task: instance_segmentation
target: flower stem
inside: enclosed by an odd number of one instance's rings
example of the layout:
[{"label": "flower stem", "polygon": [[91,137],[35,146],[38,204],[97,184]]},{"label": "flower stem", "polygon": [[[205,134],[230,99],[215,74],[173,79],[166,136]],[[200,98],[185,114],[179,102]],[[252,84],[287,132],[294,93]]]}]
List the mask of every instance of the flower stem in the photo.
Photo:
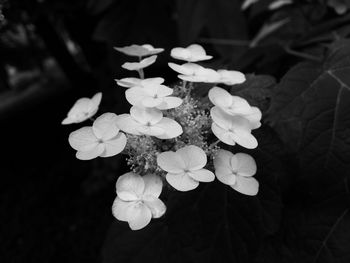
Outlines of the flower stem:
[{"label": "flower stem", "polygon": [[143,69],[139,69],[138,72],[141,79],[144,79],[144,70]]},{"label": "flower stem", "polygon": [[216,146],[217,144],[221,142],[219,139],[214,142],[215,143],[210,144],[210,146],[208,147],[212,148]]}]

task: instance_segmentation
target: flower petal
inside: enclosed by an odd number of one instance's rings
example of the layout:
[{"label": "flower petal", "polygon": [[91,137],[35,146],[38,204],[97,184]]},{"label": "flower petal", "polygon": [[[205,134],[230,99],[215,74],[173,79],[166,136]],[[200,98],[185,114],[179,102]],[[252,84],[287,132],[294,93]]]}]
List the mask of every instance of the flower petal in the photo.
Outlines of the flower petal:
[{"label": "flower petal", "polygon": [[214,173],[206,169],[200,169],[198,170],[192,171],[188,173],[189,176],[197,181],[202,182],[212,182],[215,178],[215,177]]},{"label": "flower petal", "polygon": [[235,140],[234,140],[231,132],[229,132],[226,130],[217,125],[214,121],[211,126],[211,129],[213,133],[218,139],[226,144],[230,145],[234,145],[236,144]]},{"label": "flower petal", "polygon": [[89,150],[93,148],[98,144],[98,140],[93,131],[92,127],[83,127],[71,133],[70,134],[68,139],[69,143],[73,149],[80,151],[85,151]]},{"label": "flower petal", "polygon": [[128,88],[136,86],[140,84],[142,80],[143,79],[138,78],[134,78],[130,77],[132,78],[115,79],[115,80],[119,86],[125,87]]},{"label": "flower petal", "polygon": [[165,130],[163,128],[155,126],[142,125],[137,128],[138,132],[140,132],[142,134],[152,136],[156,136],[156,137],[161,135],[165,133]]},{"label": "flower petal", "polygon": [[132,172],[129,172],[119,177],[116,184],[116,191],[118,196],[121,200],[128,201],[133,201],[137,200],[142,196],[145,186],[144,180],[143,180],[141,176]]},{"label": "flower petal", "polygon": [[132,105],[136,105],[141,106],[142,101],[148,96],[147,92],[142,88],[138,86],[137,86],[129,88],[125,92],[125,96],[128,102]]},{"label": "flower petal", "polygon": [[[231,165],[238,173],[238,175],[247,177],[252,176],[257,173],[257,168],[256,163],[253,157],[247,154],[243,153],[238,153],[234,156],[236,160],[237,158],[237,162],[233,161],[231,161]],[[235,165],[236,163],[236,166],[232,166]]]},{"label": "flower petal", "polygon": [[199,183],[199,182],[195,180],[190,177],[185,173],[173,174],[174,173],[169,173],[166,175],[166,179],[169,184],[177,190],[180,191],[189,191],[194,189],[198,187]]},{"label": "flower petal", "polygon": [[77,151],[76,156],[79,160],[90,160],[100,156],[103,152],[105,149],[104,145],[102,144],[97,144],[96,146],[91,149],[90,149],[86,151]]},{"label": "flower petal", "polygon": [[116,119],[117,126],[123,131],[127,133],[137,135],[141,135],[141,134],[138,130],[138,129],[142,124],[139,123],[132,118],[130,114],[120,114],[122,115],[118,115]]},{"label": "flower petal", "polygon": [[193,145],[189,145],[177,150],[176,152],[183,160],[186,166],[186,169],[190,170],[191,172],[202,168],[206,165],[207,161],[207,157],[205,153],[202,149],[197,146]]},{"label": "flower petal", "polygon": [[187,63],[180,65],[173,63],[168,63],[168,66],[175,71],[181,74],[186,75],[190,75],[194,74],[194,72],[202,68],[204,68],[203,67],[197,64],[191,63]]},{"label": "flower petal", "polygon": [[153,126],[161,128],[166,132],[161,135],[156,136],[157,138],[162,139],[171,139],[177,137],[183,133],[183,130],[180,124],[176,122],[176,121],[166,117],[163,117],[161,121]]},{"label": "flower petal", "polygon": [[235,184],[230,186],[233,188],[233,189],[243,194],[253,196],[257,194],[259,189],[259,183],[255,178],[251,177],[249,177],[237,176]]},{"label": "flower petal", "polygon": [[97,93],[91,98],[90,111],[91,112],[95,111],[96,109],[96,112],[98,108],[102,98],[102,94],[103,93],[99,92]]},{"label": "flower petal", "polygon": [[112,213],[115,218],[121,221],[128,221],[128,216],[127,218],[128,213],[127,211],[132,204],[132,202],[124,201],[122,200],[118,197],[116,197],[113,203],[112,208]]},{"label": "flower petal", "polygon": [[132,230],[138,230],[143,228],[149,224],[151,220],[152,216],[151,210],[148,207],[148,206],[142,203],[135,203],[137,204],[133,204],[132,208],[128,209],[127,212],[128,221],[129,225]]},{"label": "flower petal", "polygon": [[153,125],[158,123],[162,120],[163,116],[162,112],[160,110],[152,108],[145,108],[133,106],[130,110],[130,114],[136,121],[145,125]]},{"label": "flower petal", "polygon": [[116,155],[123,151],[126,145],[127,141],[125,134],[121,133],[118,134],[118,135],[113,138],[109,140],[104,142],[105,149],[103,153],[99,156],[102,157],[108,157]]},{"label": "flower petal", "polygon": [[186,167],[184,161],[179,154],[176,153],[171,151],[167,151],[167,152],[160,153],[157,157],[157,163],[160,168],[170,173],[174,173],[175,174],[183,172]]},{"label": "flower petal", "polygon": [[153,218],[158,218],[162,216],[166,211],[166,207],[165,205],[160,199],[153,196],[147,195],[149,196],[145,196],[143,200],[145,205],[150,209]]},{"label": "flower petal", "polygon": [[213,106],[210,111],[210,115],[213,120],[217,125],[226,130],[228,130],[231,126],[231,121],[233,116],[230,115],[226,113],[220,108],[217,106]]},{"label": "flower petal", "polygon": [[157,107],[159,105],[161,105],[163,101],[163,98],[156,98],[150,97],[146,97],[142,100],[141,105],[144,107],[150,107],[148,108]]},{"label": "flower petal", "polygon": [[215,106],[224,107],[228,107],[232,105],[232,96],[229,92],[224,89],[218,87],[214,87],[209,90],[208,96],[210,100]]},{"label": "flower petal", "polygon": [[147,48],[143,47],[142,46],[133,44],[133,45],[122,47],[114,47],[114,49],[120,52],[126,54],[124,55],[140,57],[147,55],[148,55],[149,52]]},{"label": "flower petal", "polygon": [[93,131],[97,138],[104,140],[108,140],[114,137],[118,134],[119,130],[117,126],[116,119],[117,121],[117,115],[113,113],[104,113],[95,120],[92,127]]},{"label": "flower petal", "polygon": [[169,96],[169,97],[164,97],[162,103],[157,106],[157,108],[161,110],[165,110],[175,108],[181,105],[183,101],[181,98]]},{"label": "flower petal", "polygon": [[148,57],[144,59],[139,62],[127,62],[122,65],[122,68],[129,70],[137,70],[145,68],[149,66],[155,62],[157,58],[157,55],[153,55],[155,56]]},{"label": "flower petal", "polygon": [[236,131],[238,132],[232,133],[232,137],[235,142],[243,147],[247,148],[248,149],[253,149],[257,147],[258,145],[258,143],[255,137],[250,133],[245,131],[239,131],[241,132]]},{"label": "flower petal", "polygon": [[201,61],[206,60],[208,60],[212,58],[212,56],[210,56],[206,55],[206,52],[203,47],[197,44],[193,44],[189,46],[186,49],[190,51],[191,55],[190,61],[193,62]]},{"label": "flower petal", "polygon": [[221,78],[220,81],[225,84],[227,85],[231,85],[240,84],[244,82],[245,82],[246,79],[244,74],[238,71],[230,70],[218,70],[217,72],[219,73]]},{"label": "flower petal", "polygon": [[226,150],[220,149],[217,153],[214,160],[215,174],[219,181],[225,184],[229,185],[233,185],[236,181],[236,176],[233,172],[230,162],[232,158],[234,155],[230,152]]},{"label": "flower petal", "polygon": [[158,198],[160,195],[162,191],[163,183],[160,177],[156,175],[152,174],[148,174],[142,177],[144,181],[145,185],[143,195],[149,195]]},{"label": "flower petal", "polygon": [[262,117],[262,114],[260,110],[256,107],[251,107],[251,111],[247,114],[241,115],[245,118],[248,119],[251,124],[251,129],[256,129],[260,127],[261,126],[261,122],[260,121]]}]

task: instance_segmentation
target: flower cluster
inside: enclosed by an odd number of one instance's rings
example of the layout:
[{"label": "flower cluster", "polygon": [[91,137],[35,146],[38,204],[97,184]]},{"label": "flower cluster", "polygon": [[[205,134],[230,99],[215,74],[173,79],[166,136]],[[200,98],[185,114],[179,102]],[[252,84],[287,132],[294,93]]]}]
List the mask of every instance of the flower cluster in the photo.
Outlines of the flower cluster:
[{"label": "flower cluster", "polygon": [[[182,64],[169,63],[169,67],[178,73],[182,82],[171,87],[164,85],[164,78],[145,78],[144,69],[156,61],[157,55],[164,50],[148,45],[136,45],[114,48],[125,55],[139,58],[139,62],[126,62],[121,67],[138,73],[139,78],[133,77],[117,79],[117,84],[125,90],[126,99],[131,105],[130,112],[126,114],[105,113],[95,119],[91,117],[97,112],[101,98],[101,93],[96,94],[92,99],[84,98],[78,100],[62,123],[65,124],[82,122],[88,119],[92,119],[94,124],[79,129],[69,135],[70,146],[77,151],[76,158],[86,160],[98,157],[109,157],[121,153],[126,155],[132,172],[119,176],[116,186],[117,195],[112,208],[113,215],[119,220],[127,222],[132,230],[144,228],[152,219],[161,217],[166,212],[166,205],[159,199],[164,184],[179,191],[189,191],[194,189],[202,182],[211,182],[216,179],[244,195],[254,195],[258,194],[259,182],[253,177],[257,169],[255,161],[250,155],[243,153],[234,154],[224,149],[225,145],[239,145],[248,149],[256,148],[258,143],[251,130],[259,128],[262,115],[259,109],[250,105],[245,99],[231,94],[217,85],[233,85],[245,82],[245,75],[241,72],[221,69],[216,70],[202,66],[196,63],[213,58],[199,45],[195,44],[185,48],[175,48],[171,50],[171,57],[186,62]],[[213,83],[208,95],[208,99],[194,96],[192,91],[198,82]]]}]

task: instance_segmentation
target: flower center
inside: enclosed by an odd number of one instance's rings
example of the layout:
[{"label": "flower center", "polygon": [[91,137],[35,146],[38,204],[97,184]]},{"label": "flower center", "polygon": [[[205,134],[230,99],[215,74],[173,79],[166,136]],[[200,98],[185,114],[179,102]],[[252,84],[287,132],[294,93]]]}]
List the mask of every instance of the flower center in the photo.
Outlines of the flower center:
[{"label": "flower center", "polygon": [[158,95],[156,94],[152,97],[155,99],[159,98],[158,97]]},{"label": "flower center", "polygon": [[99,144],[103,143],[103,140],[102,139],[98,139],[98,143],[101,143]]},{"label": "flower center", "polygon": [[148,121],[146,124],[146,126],[150,127],[151,126],[151,122]]}]

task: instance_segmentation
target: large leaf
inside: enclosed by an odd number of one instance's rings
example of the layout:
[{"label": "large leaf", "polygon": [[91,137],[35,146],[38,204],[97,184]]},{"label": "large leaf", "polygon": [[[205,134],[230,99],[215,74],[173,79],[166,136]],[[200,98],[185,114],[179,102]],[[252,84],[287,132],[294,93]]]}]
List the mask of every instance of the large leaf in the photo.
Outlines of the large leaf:
[{"label": "large leaf", "polygon": [[[325,183],[336,182],[350,175],[350,84],[350,41],[340,41],[330,47],[330,50],[323,63],[302,63],[291,69],[276,87],[269,113],[269,121],[279,134],[283,140],[298,157],[303,176],[302,181],[307,180],[309,184],[315,185],[314,180]],[[317,183],[316,188],[321,185]]]},{"label": "large leaf", "polygon": [[280,146],[269,129],[263,129],[256,135],[261,138],[261,144],[254,156],[257,161],[259,171],[256,176],[260,183],[260,191],[257,197],[250,197],[239,194],[229,187],[217,181],[207,184],[203,184],[196,190],[184,193],[176,192],[170,192],[169,197],[162,197],[166,202],[168,209],[165,217],[159,220],[155,220],[144,229],[137,231],[131,231],[124,222],[114,222],[108,235],[103,253],[104,263],[123,262],[202,262],[250,262],[255,258],[260,246],[267,237],[275,233],[279,227],[282,206],[281,204],[278,180],[283,171],[276,155]]},{"label": "large leaf", "polygon": [[349,134],[350,136],[350,42],[343,40],[331,45],[323,63],[302,63],[290,70],[276,87],[269,113],[269,121],[289,147],[290,151],[298,158],[298,163],[292,172],[293,176],[289,191],[284,200],[284,211],[280,230],[261,248],[257,262],[283,262],[290,263],[294,262],[309,263],[345,263],[350,261],[350,238],[347,232],[350,226],[349,202],[350,148]]}]

